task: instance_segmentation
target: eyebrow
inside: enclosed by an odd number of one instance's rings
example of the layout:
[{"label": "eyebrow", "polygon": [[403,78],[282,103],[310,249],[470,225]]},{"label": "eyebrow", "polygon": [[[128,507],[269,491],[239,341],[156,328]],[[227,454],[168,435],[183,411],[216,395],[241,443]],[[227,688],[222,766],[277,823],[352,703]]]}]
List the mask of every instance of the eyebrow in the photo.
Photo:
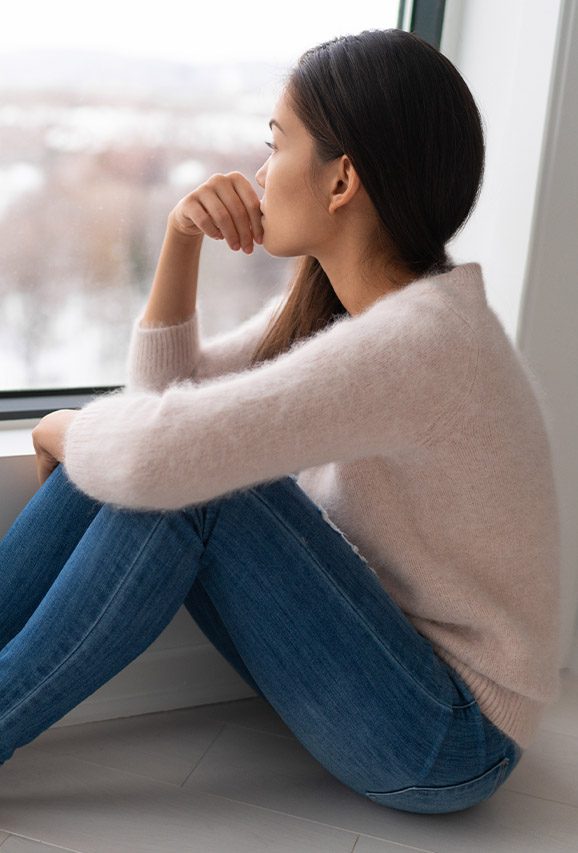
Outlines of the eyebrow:
[{"label": "eyebrow", "polygon": [[278,122],[274,119],[271,119],[269,122],[269,127],[271,130],[272,126],[272,125],[276,125],[282,133],[286,133],[285,132],[281,127]]}]

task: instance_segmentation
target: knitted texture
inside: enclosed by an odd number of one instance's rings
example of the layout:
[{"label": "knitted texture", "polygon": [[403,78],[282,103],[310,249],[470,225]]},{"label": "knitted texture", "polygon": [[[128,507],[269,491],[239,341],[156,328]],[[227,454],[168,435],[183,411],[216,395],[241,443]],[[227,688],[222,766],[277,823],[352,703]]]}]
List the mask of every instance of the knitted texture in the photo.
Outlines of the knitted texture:
[{"label": "knitted texture", "polygon": [[545,394],[487,302],[480,264],[466,262],[443,274],[419,279],[376,300],[360,314],[339,316],[327,326],[265,363],[249,368],[250,358],[282,296],[276,296],[237,329],[204,340],[199,309],[181,325],[145,327],[137,316],[129,345],[126,386],[98,397],[80,409],[65,435],[63,463],[68,476],[85,494],[114,506],[144,510],[176,510],[291,474],[374,570],[380,582],[436,653],[465,679],[485,715],[524,748],[529,745],[547,705],[559,697],[560,565],[559,509],[554,479]]}]

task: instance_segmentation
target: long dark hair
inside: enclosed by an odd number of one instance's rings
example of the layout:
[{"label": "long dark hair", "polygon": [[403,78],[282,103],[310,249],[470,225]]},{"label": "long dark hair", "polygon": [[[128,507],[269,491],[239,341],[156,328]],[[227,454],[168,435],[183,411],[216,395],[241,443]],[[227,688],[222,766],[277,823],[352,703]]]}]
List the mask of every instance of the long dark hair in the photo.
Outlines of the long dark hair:
[{"label": "long dark hair", "polygon": [[[315,141],[310,178],[314,183],[318,167],[347,153],[378,215],[376,231],[367,235],[368,257],[377,254],[415,274],[415,278],[447,272],[455,266],[444,246],[468,220],[480,194],[485,161],[484,137],[481,114],[465,81],[449,59],[416,34],[393,28],[337,37],[305,51],[284,79],[286,99]],[[299,257],[287,295],[252,357],[252,365],[288,350],[293,342],[312,334],[346,313],[318,259],[310,256]]]}]

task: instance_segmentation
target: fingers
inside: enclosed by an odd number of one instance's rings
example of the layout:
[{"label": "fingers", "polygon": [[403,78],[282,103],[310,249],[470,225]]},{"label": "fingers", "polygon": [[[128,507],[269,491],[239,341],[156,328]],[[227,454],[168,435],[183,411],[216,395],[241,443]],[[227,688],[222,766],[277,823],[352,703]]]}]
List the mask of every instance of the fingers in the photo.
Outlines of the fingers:
[{"label": "fingers", "polygon": [[225,238],[232,249],[236,250],[241,247],[247,252],[253,251],[253,236],[261,235],[262,231],[259,199],[248,181],[241,173],[234,172],[226,175],[219,174],[212,176],[198,193],[198,197],[219,231]]},{"label": "fingers", "polygon": [[223,186],[219,188],[217,184],[203,186],[197,193],[197,199],[203,210],[202,219],[198,223],[209,236],[213,236],[217,239],[225,238],[232,249],[238,249],[241,244],[239,233],[233,217],[234,215],[238,220],[244,216],[240,200],[231,186]]},{"label": "fingers", "polygon": [[37,479],[41,486],[59,462],[41,446],[35,435],[33,429],[32,433],[33,445],[35,453],[35,463]]},{"label": "fingers", "polygon": [[37,479],[40,485],[42,485],[48,477],[50,473],[50,469],[45,458],[38,457],[37,455],[36,460],[36,467]]},{"label": "fingers", "polygon": [[41,485],[46,481],[57,466],[59,464],[57,460],[51,459],[43,459],[38,466],[38,476],[40,484]]},{"label": "fingers", "polygon": [[262,214],[260,208],[260,200],[247,178],[241,172],[231,172],[226,174],[217,173],[213,175],[204,183],[180,202],[175,211],[178,220],[184,219],[214,239],[226,239],[231,249],[236,250],[242,247],[249,254],[253,249],[253,240],[261,244],[263,237]]},{"label": "fingers", "polygon": [[[262,223],[262,213],[260,207],[260,200],[247,178],[241,172],[232,172],[230,174],[234,188],[242,201],[247,217],[251,231],[250,236],[245,232],[246,239],[252,238],[259,242],[263,239],[264,231]],[[247,245],[242,240],[241,245]]]}]

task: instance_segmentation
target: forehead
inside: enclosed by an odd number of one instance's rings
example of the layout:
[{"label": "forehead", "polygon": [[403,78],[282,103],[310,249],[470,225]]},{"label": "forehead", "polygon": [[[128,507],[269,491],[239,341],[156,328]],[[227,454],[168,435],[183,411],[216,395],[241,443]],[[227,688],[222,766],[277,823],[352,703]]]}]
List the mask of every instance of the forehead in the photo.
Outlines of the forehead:
[{"label": "forehead", "polygon": [[285,89],[279,95],[275,103],[273,115],[274,117],[279,119],[280,123],[283,124],[283,118],[286,121],[290,121],[295,114],[291,108],[291,103]]},{"label": "forehead", "polygon": [[279,96],[274,106],[272,117],[286,130],[296,121],[296,117],[292,109],[284,91]]}]

